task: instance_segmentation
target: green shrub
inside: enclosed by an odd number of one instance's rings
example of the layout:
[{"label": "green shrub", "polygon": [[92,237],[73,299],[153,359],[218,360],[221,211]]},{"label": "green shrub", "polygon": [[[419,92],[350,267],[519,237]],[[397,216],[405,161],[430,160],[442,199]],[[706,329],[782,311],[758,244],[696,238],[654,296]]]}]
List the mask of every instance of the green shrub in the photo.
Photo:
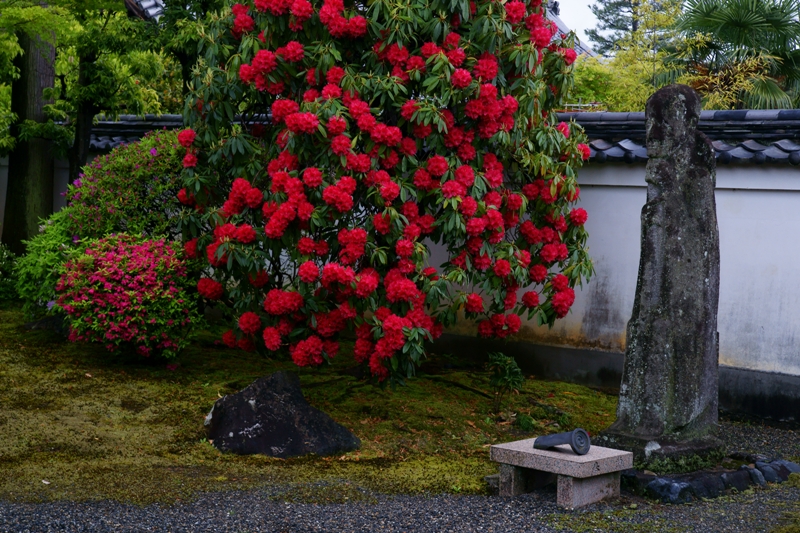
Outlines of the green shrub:
[{"label": "green shrub", "polygon": [[0,301],[9,300],[17,298],[17,292],[15,286],[16,282],[14,272],[14,266],[16,261],[16,257],[4,244],[0,243]]},{"label": "green shrub", "polygon": [[66,207],[43,222],[42,232],[26,243],[26,255],[19,259],[16,266],[17,290],[24,303],[24,310],[29,317],[37,317],[47,312],[55,299],[55,285],[63,271],[63,267],[73,254],[81,252],[85,247],[85,241],[119,233],[176,239],[180,233],[176,215],[182,207],[177,198],[179,176],[182,166],[180,156],[176,153],[177,135],[171,131],[149,132],[141,141],[116,148],[108,155],[99,157],[85,167],[80,179],[68,187]]},{"label": "green shrub", "polygon": [[182,207],[177,198],[183,154],[177,154],[178,141],[176,132],[163,130],[148,133],[138,142],[118,147],[109,154],[99,157],[86,166],[79,180],[69,186],[67,193],[67,209],[72,230],[82,238],[100,238],[113,233],[126,233],[133,235],[166,236],[174,239],[180,235],[176,216]]},{"label": "green shrub", "polygon": [[41,315],[53,305],[47,305],[55,300],[55,285],[62,272],[64,263],[77,251],[78,240],[73,241],[73,235],[70,229],[66,210],[62,210],[43,222],[42,232],[26,243],[26,254],[17,260],[15,265],[16,287],[19,297],[23,300],[24,310],[30,319]]},{"label": "green shrub", "polygon": [[506,394],[519,389],[524,381],[524,377],[521,370],[514,359],[501,353],[489,353],[489,359],[488,368],[492,373],[490,384],[495,394],[494,406],[493,407],[495,412],[499,412],[502,405],[502,401]]}]

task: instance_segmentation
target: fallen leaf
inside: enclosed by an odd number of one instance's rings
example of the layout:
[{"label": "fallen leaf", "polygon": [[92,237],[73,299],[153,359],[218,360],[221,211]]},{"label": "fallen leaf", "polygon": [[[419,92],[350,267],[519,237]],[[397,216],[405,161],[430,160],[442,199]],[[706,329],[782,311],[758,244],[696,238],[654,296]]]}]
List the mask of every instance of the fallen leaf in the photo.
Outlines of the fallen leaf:
[{"label": "fallen leaf", "polygon": [[476,426],[472,421],[466,420],[467,424],[474,428],[476,428]]},{"label": "fallen leaf", "polygon": [[43,480],[45,479],[41,480],[43,484],[47,485],[51,484],[51,482],[47,480]]},{"label": "fallen leaf", "polygon": [[93,374],[88,373],[87,374],[86,372],[85,377],[90,378],[94,377],[91,375]]}]

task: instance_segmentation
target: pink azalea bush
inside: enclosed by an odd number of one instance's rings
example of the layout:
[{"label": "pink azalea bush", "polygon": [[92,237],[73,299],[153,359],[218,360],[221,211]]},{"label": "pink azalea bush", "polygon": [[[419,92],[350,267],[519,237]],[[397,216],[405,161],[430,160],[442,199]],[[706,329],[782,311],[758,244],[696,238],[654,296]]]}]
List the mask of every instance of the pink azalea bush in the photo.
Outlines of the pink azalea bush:
[{"label": "pink azalea bush", "polygon": [[[201,296],[230,305],[238,321],[222,338],[227,345],[269,351],[287,349],[296,365],[318,365],[337,354],[341,335],[355,335],[355,357],[380,380],[410,376],[424,354],[424,345],[462,315],[477,322],[479,335],[502,338],[519,332],[523,315],[544,325],[566,315],[575,299],[574,288],[593,272],[586,250],[585,211],[572,208],[579,195],[575,171],[590,154],[578,125],[559,123],[553,111],[560,106],[572,83],[573,37],[559,34],[540,1],[386,1],[346,4],[341,0],[254,0],[211,17],[204,36],[203,53],[185,115],[189,128],[178,137],[184,149],[183,218],[186,254],[207,261],[207,274],[197,285]],[[442,248],[448,259],[440,267],[428,264],[432,245]]]},{"label": "pink azalea bush", "polygon": [[190,296],[185,264],[179,244],[121,234],[91,241],[83,253],[68,261],[56,286],[58,294],[57,305],[67,314],[70,327],[69,340],[103,343],[109,351],[115,351],[122,346],[132,346],[140,355],[149,356],[155,354],[171,357],[188,344],[188,335],[192,325],[198,321],[197,306]]}]

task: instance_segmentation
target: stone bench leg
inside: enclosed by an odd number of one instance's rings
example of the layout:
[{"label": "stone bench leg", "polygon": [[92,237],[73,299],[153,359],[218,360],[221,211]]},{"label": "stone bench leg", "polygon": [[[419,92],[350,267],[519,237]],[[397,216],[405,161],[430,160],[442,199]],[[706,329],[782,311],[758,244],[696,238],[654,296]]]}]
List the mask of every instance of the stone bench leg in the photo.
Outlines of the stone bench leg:
[{"label": "stone bench leg", "polygon": [[542,487],[556,480],[556,476],[551,473],[500,463],[499,490],[499,495],[505,497],[513,497]]},{"label": "stone bench leg", "polygon": [[[620,493],[620,472],[614,472],[587,478],[575,478],[558,474],[557,489],[557,503],[560,508],[574,509],[594,503],[608,497],[618,497]],[[502,490],[502,469],[501,471],[501,492]]]}]

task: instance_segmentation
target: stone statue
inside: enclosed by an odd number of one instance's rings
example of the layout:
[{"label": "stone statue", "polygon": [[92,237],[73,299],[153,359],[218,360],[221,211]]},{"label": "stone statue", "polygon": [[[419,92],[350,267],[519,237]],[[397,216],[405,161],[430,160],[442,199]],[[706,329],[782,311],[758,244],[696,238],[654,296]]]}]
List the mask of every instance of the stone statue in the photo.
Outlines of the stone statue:
[{"label": "stone statue", "polygon": [[642,212],[641,252],[636,294],[631,318],[627,328],[627,345],[616,421],[604,434],[617,445],[647,458],[653,454],[670,456],[705,452],[719,446],[714,436],[718,419],[718,344],[717,321],[720,263],[719,240],[715,201],[715,159],[713,147],[707,137],[697,130],[701,107],[700,98],[694,90],[685,85],[670,85],[650,96],[646,106],[648,163],[646,168],[647,200]]}]

